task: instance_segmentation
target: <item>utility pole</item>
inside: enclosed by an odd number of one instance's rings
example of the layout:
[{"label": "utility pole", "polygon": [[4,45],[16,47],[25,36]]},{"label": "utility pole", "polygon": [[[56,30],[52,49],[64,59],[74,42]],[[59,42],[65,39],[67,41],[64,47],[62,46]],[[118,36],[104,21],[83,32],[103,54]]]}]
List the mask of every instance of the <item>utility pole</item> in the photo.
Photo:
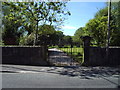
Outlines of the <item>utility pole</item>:
[{"label": "utility pole", "polygon": [[37,41],[37,37],[38,27],[38,21],[35,22],[37,22],[36,25],[37,25],[36,30],[34,35],[34,39],[33,46],[35,46]]},{"label": "utility pole", "polygon": [[107,38],[106,51],[106,58],[108,62],[109,60],[109,50],[110,38],[110,25],[111,13],[111,0],[108,0],[108,27],[107,34]]},{"label": "utility pole", "polygon": [[35,36],[33,45],[35,46],[38,40],[38,34],[39,26],[38,28],[39,20],[36,20],[36,26],[37,24],[36,30],[34,36],[35,34],[34,38]]}]

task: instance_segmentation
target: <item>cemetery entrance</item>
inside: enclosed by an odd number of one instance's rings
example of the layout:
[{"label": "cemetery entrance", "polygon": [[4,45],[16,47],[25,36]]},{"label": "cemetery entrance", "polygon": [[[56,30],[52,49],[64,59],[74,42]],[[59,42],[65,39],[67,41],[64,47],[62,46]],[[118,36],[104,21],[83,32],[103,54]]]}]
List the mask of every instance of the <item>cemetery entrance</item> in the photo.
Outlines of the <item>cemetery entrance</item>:
[{"label": "cemetery entrance", "polygon": [[83,48],[82,48],[75,46],[69,45],[71,46],[66,46],[68,47],[64,46],[58,47],[48,49],[48,53],[49,51],[48,56],[49,56],[48,59],[51,65],[60,66],[72,66],[81,65],[83,62],[83,57],[82,59],[83,55]]}]

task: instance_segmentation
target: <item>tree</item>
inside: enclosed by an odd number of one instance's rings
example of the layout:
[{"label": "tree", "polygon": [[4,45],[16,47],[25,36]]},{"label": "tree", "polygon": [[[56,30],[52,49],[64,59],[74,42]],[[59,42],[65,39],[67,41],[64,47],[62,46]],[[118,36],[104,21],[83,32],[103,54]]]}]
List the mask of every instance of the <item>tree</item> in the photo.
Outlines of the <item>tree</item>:
[{"label": "tree", "polygon": [[64,35],[62,31],[57,31],[54,33],[54,37],[53,37],[55,41],[53,42],[55,42],[54,45],[58,45],[61,46],[63,45],[62,39],[63,40]]},{"label": "tree", "polygon": [[96,13],[94,17],[97,18],[105,16],[108,16],[108,7],[104,7],[106,8],[101,9]]},{"label": "tree", "polygon": [[112,2],[111,9],[112,9],[111,13],[112,13],[111,19],[112,17],[112,21],[111,24],[112,22],[111,30],[112,28],[111,32],[112,36],[110,41],[110,45],[115,46],[120,46],[120,38],[119,40],[120,36],[120,1],[118,2]]},{"label": "tree", "polygon": [[[34,45],[36,42],[37,44],[38,32],[39,26],[42,25],[46,24],[50,25],[54,24],[56,27],[59,23],[59,25],[65,20],[64,16],[66,15],[70,15],[70,12],[66,10],[66,2],[20,2],[12,3],[4,2],[4,4],[11,8],[11,9],[10,13],[8,14],[5,15],[10,19],[11,18],[8,16],[12,15],[14,16],[14,12],[19,18],[18,17],[18,21],[22,21],[21,22],[19,26],[24,26],[26,31],[28,32],[28,35],[31,35],[29,34],[34,33],[36,38],[35,39]],[[11,12],[13,12],[12,14]]]},{"label": "tree", "polygon": [[[3,9],[4,18],[3,16],[3,22],[2,20],[3,24],[3,35],[2,36],[4,37],[2,37],[5,44],[19,44],[19,37],[23,35],[24,34],[24,30],[19,30],[18,28],[22,25],[22,21],[20,15],[19,17],[19,13],[15,8],[11,8],[14,6],[12,4],[12,7],[11,7],[6,4],[4,2],[2,7]],[[18,20],[19,19],[21,20]],[[11,41],[13,42],[10,42]]]},{"label": "tree", "polygon": [[99,17],[94,19],[89,20],[89,21],[86,25],[86,30],[88,30],[90,34],[90,35],[93,39],[94,44],[97,44],[97,46],[105,46],[106,45],[106,41],[107,29],[107,17],[105,16],[101,16],[103,17]]},{"label": "tree", "polygon": [[[108,10],[107,6],[104,8],[99,10],[96,14],[94,18],[88,21],[88,24],[87,22],[84,28],[82,28],[78,29],[75,33],[73,40],[77,42],[79,42],[79,37],[82,36],[87,35],[92,37],[93,38],[92,40],[92,44],[96,44],[98,46],[106,46],[107,34],[108,26],[107,28],[108,16]],[[111,12],[110,27],[110,45],[113,46],[120,46],[120,27],[119,29],[120,25],[120,2],[115,2],[117,3],[112,3],[111,11],[112,13]]]},{"label": "tree", "polygon": [[[77,29],[73,37],[73,41],[76,46],[79,46],[83,44],[81,37],[84,36],[88,35],[88,33],[86,29],[84,28],[86,27],[79,27],[81,28]],[[86,31],[85,32],[85,30],[86,30]]]},{"label": "tree", "polygon": [[64,45],[72,45],[73,44],[72,37],[68,35],[66,36],[64,36],[62,41]]},{"label": "tree", "polygon": [[[120,39],[119,41],[120,34],[120,30],[119,25],[120,27],[119,21],[120,23],[119,19],[120,21],[119,13],[120,15],[120,9],[119,5],[120,7],[120,2],[112,2],[111,9],[110,24],[110,45],[113,46],[119,46],[120,44]],[[103,17],[101,16],[106,16],[107,18],[107,12],[108,14],[107,9],[109,8],[106,7],[100,10],[96,13],[96,16]],[[101,31],[105,31],[106,33],[103,33],[103,36],[104,37],[104,34],[108,33],[106,31],[108,28],[107,26],[105,29],[106,30],[102,29]],[[96,20],[98,17],[95,17]],[[107,39],[105,38],[103,38],[103,39]]]},{"label": "tree", "polygon": [[29,13],[30,17],[29,15],[30,18],[32,15],[32,19],[31,17],[30,20],[35,22],[36,24],[36,30],[35,34],[36,36],[34,44],[37,42],[38,34],[38,28],[40,23],[44,24],[48,23],[46,24],[51,25],[54,23],[54,24],[56,23],[60,23],[65,19],[61,16],[63,15],[67,15],[67,14],[71,15],[70,14],[69,12],[65,12],[65,8],[66,4],[65,6],[66,3],[62,2],[63,3],[59,2],[34,2],[30,3],[26,3],[21,5],[21,4],[19,5],[23,7],[22,11],[23,10],[24,12],[27,8],[27,14],[26,12],[24,13],[27,17]]},{"label": "tree", "polygon": [[53,26],[49,25],[44,24],[46,25],[42,25],[39,27],[38,36],[38,40],[37,44],[41,44],[46,45],[52,44],[52,42],[54,38],[52,37],[55,32],[55,28]]}]

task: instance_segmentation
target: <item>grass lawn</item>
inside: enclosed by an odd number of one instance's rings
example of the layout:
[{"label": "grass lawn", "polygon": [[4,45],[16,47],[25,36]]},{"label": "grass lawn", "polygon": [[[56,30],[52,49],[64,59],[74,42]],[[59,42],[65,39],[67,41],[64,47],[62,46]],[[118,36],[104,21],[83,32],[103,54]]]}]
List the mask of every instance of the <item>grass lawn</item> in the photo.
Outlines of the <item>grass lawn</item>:
[{"label": "grass lawn", "polygon": [[57,46],[52,46],[47,48],[56,48],[64,52],[65,52],[70,56],[76,61],[80,63],[81,65],[84,61],[83,59],[84,55],[83,52],[84,54],[84,52],[83,48],[79,47],[76,47],[70,48],[70,46],[66,47],[61,47],[61,48]]},{"label": "grass lawn", "polygon": [[73,58],[73,59],[81,64],[84,62],[83,59],[83,51],[84,53],[83,48],[73,47],[74,48],[67,47],[69,48],[57,48],[65,52]]}]

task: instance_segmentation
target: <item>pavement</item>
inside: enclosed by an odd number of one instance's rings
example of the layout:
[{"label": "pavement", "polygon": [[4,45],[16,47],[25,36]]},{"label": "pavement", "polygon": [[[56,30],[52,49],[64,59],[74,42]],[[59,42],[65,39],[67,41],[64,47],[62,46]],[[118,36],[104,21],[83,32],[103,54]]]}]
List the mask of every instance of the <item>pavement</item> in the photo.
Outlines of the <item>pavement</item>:
[{"label": "pavement", "polygon": [[17,65],[7,65],[3,64],[5,65],[1,65],[2,69],[1,71],[2,77],[2,87],[5,88],[117,88],[120,83],[118,81],[120,78],[119,73],[120,75],[120,71],[118,68],[114,67],[67,67],[69,66],[63,67],[51,67],[35,66]]}]

